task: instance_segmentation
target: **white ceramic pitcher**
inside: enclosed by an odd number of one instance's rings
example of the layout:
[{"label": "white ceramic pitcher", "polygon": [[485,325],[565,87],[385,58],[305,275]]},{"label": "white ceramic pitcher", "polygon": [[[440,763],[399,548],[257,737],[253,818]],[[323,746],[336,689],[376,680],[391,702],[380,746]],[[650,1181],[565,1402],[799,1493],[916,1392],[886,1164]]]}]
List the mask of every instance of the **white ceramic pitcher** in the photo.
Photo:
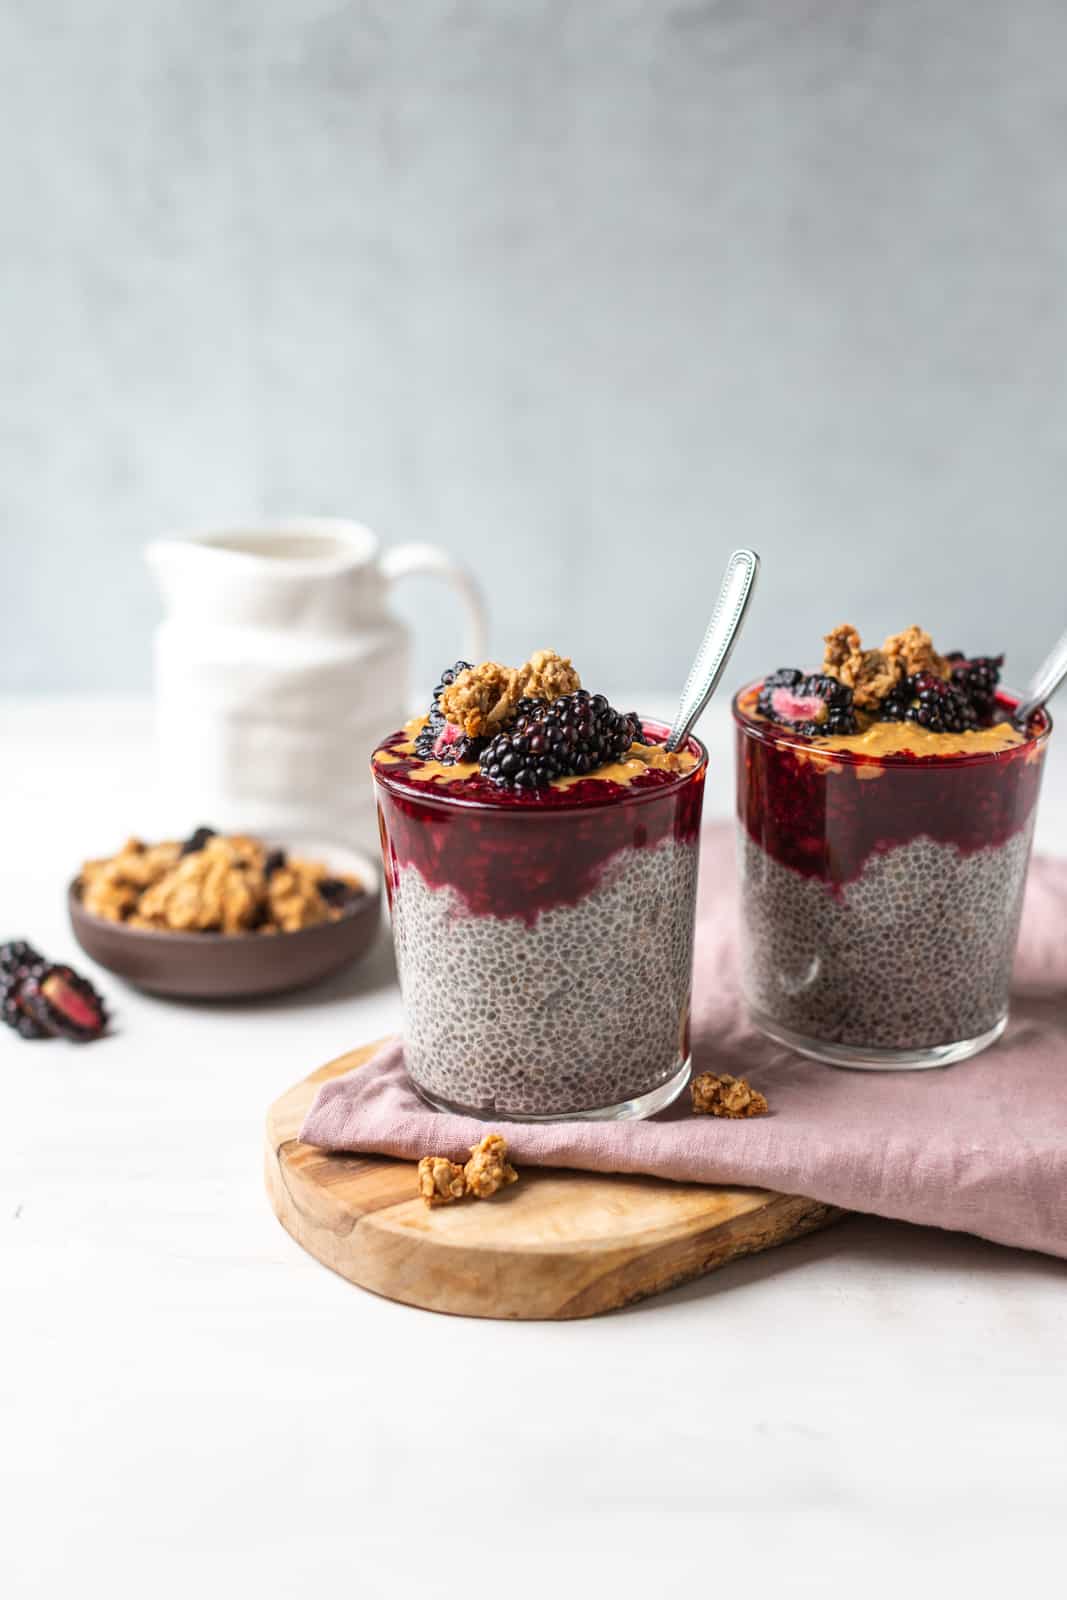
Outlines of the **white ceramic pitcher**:
[{"label": "white ceramic pitcher", "polygon": [[260,527],[179,535],[150,543],[145,555],[162,591],[165,615],[155,637],[156,720],[165,816],[177,831],[200,824],[286,835],[312,832],[374,849],[378,838],[368,760],[376,741],[410,715],[410,630],[386,608],[388,589],[399,578],[417,573],[441,575],[459,592],[467,614],[466,656],[476,661],[486,654],[486,614],[479,587],[468,572],[432,544],[403,545],[381,553],[376,535],[358,524],[332,519],[303,519]]}]

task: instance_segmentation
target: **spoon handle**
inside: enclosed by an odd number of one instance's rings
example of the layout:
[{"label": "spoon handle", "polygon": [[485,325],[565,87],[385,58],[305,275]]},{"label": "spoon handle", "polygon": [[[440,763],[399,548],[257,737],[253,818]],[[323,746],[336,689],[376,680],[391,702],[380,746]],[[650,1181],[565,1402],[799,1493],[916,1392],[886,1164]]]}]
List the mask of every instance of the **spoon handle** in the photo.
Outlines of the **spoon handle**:
[{"label": "spoon handle", "polygon": [[726,665],[749,606],[760,565],[758,554],[748,549],[740,549],[733,552],[728,561],[712,617],[684,688],[679,708],[666,743],[667,750],[676,750],[685,740],[710,700]]},{"label": "spoon handle", "polygon": [[1067,630],[1061,636],[1034,676],[1028,689],[1014,715],[1015,722],[1024,728],[1034,713],[1050,699],[1067,675]]}]

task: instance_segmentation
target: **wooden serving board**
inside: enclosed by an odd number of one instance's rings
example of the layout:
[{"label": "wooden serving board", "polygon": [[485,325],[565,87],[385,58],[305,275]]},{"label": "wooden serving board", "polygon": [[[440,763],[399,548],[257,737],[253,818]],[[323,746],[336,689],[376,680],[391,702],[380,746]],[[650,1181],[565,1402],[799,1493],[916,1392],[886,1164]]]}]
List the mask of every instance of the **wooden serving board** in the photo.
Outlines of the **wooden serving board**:
[{"label": "wooden serving board", "polygon": [[687,1185],[651,1178],[525,1167],[517,1183],[488,1201],[464,1201],[431,1209],[415,1194],[415,1162],[376,1156],[332,1154],[301,1143],[296,1135],[320,1083],[365,1063],[379,1046],[371,1044],[331,1062],[288,1091],[269,1108],[266,1131],[266,1182],[274,1213],[295,1240],[322,1263],[362,1287],[403,1303],[457,1315],[509,1319],[569,1319],[611,1310],[704,1274],[737,1258],[783,1244],[835,1221],[845,1213],[814,1201],[764,1190]]}]

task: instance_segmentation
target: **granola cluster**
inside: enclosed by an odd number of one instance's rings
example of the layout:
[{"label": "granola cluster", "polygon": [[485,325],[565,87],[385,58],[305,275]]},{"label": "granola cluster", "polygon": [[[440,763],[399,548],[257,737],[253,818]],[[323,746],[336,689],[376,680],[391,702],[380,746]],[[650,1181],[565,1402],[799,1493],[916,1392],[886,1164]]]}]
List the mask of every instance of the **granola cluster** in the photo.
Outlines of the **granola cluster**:
[{"label": "granola cluster", "polygon": [[543,649],[535,652],[519,670],[520,697],[542,699],[550,702],[564,695],[571,694],[581,687],[581,681],[569,658],[561,657],[552,650]]},{"label": "granola cluster", "polygon": [[852,688],[855,708],[865,710],[877,708],[904,679],[924,671],[947,680],[951,673],[950,663],[935,650],[930,634],[914,625],[900,633],[889,636],[880,649],[863,649],[858,630],[844,623],[825,635],[823,673]]},{"label": "granola cluster", "polygon": [[85,862],[80,879],[82,904],[90,914],[135,928],[167,932],[219,932],[227,934],[291,932],[342,916],[345,905],[364,891],[355,876],[331,874],[323,864],[273,850],[259,840],[244,835],[219,835],[204,829],[185,842],[171,841],[150,845],[131,837],[115,856]]},{"label": "granola cluster", "polygon": [[463,1197],[466,1187],[463,1166],[443,1157],[427,1155],[418,1162],[417,1177],[419,1194],[429,1206],[444,1204]]},{"label": "granola cluster", "polygon": [[440,698],[441,711],[447,721],[460,728],[470,737],[481,737],[496,730],[509,719],[517,699],[515,670],[491,661],[486,661],[460,672],[451,684],[445,687]]},{"label": "granola cluster", "polygon": [[420,1160],[417,1171],[418,1192],[428,1206],[447,1204],[468,1194],[480,1199],[489,1198],[501,1188],[517,1181],[518,1174],[507,1160],[507,1142],[499,1133],[489,1133],[472,1150],[465,1167],[440,1156],[427,1155]]},{"label": "granola cluster", "polygon": [[692,1111],[696,1114],[709,1114],[717,1117],[744,1118],[766,1114],[769,1108],[765,1096],[750,1086],[747,1081],[728,1074],[715,1075],[704,1072],[691,1082]]},{"label": "granola cluster", "polygon": [[537,650],[520,668],[510,668],[490,660],[462,670],[441,692],[440,709],[446,720],[472,738],[490,736],[509,722],[520,699],[533,698],[551,701],[580,688],[580,679],[570,660],[549,649]]}]

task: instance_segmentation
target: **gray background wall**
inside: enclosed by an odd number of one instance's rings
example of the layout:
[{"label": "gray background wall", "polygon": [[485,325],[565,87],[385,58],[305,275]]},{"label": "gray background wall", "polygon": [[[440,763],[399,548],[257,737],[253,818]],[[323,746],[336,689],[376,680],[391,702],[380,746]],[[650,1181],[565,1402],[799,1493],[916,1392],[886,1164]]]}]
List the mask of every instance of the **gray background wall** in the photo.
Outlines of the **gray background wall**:
[{"label": "gray background wall", "polygon": [[[390,539],[435,538],[479,568],[494,608],[496,652],[516,659],[543,641],[570,650],[597,683],[673,687],[682,678],[725,553],[741,540],[762,549],[766,580],[737,671],[813,656],[823,627],[848,617],[876,635],[918,619],[948,647],[1009,650],[1019,678],[1066,620],[1067,384],[1067,9],[1053,0],[633,0],[345,4],[311,0],[0,0],[0,687],[29,689],[144,687],[156,604],[138,554],[145,539],[170,526],[306,510],[361,516]],[[423,679],[454,652],[458,617],[424,584],[409,595]]]}]

